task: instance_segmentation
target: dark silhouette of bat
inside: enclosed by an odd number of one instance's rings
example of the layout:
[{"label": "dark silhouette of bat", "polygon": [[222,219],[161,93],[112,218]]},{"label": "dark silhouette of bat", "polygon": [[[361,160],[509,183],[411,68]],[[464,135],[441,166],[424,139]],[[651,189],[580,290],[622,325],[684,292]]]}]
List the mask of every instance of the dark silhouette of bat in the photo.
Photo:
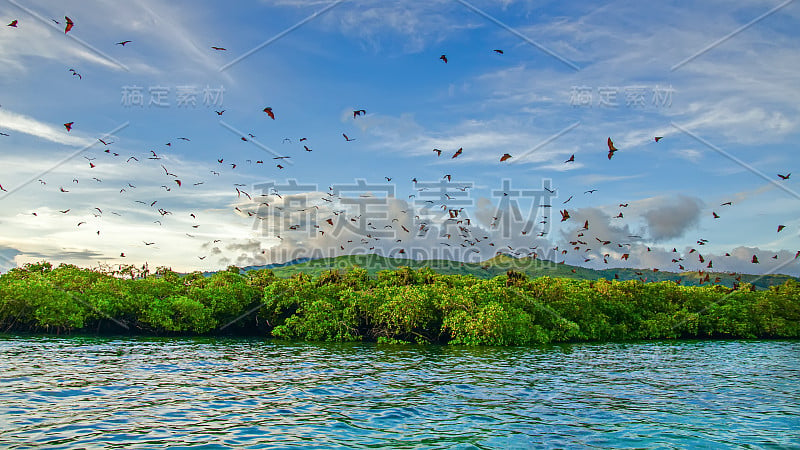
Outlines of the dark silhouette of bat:
[{"label": "dark silhouette of bat", "polygon": [[212,46],[211,48],[218,51],[224,51],[228,49],[222,47]]},{"label": "dark silhouette of bat", "polygon": [[74,122],[69,122],[64,124],[65,127],[68,132],[71,131],[72,125],[73,127]]},{"label": "dark silhouette of bat", "polygon": [[452,157],[453,158],[455,158],[461,155],[463,151],[463,148],[459,148],[454,154]]},{"label": "dark silhouette of bat", "polygon": [[357,116],[364,114],[365,116],[366,112],[366,111],[362,109],[360,110],[354,110],[353,112],[353,116],[354,120]]},{"label": "dark silhouette of bat", "polygon": [[756,255],[753,255],[752,258],[751,262],[754,264],[758,264],[759,263],[758,259]]},{"label": "dark silhouette of bat", "polygon": [[114,45],[120,45],[124,47],[126,44],[132,42],[131,40],[123,40],[125,41],[118,42]]},{"label": "dark silhouette of bat", "polygon": [[169,172],[167,168],[162,164],[161,167],[165,170],[165,174],[169,176],[173,176],[176,177],[178,176],[174,174]]},{"label": "dark silhouette of bat", "polygon": [[791,173],[786,174],[788,175],[784,175],[778,174],[777,176],[783,180],[786,180],[790,178],[791,174]]},{"label": "dark silhouette of bat", "polygon": [[433,149],[433,151],[437,153],[437,156],[441,156],[442,150],[438,149]]},{"label": "dark silhouette of bat", "polygon": [[225,112],[225,110],[217,111],[215,109],[215,113],[220,116]]},{"label": "dark silhouette of bat", "polygon": [[607,141],[607,143],[609,150],[608,154],[608,158],[610,161],[612,157],[614,153],[615,152],[619,150],[614,146],[614,145],[610,137],[609,137]]},{"label": "dark silhouette of bat", "polygon": [[729,206],[733,204],[731,203],[733,202],[730,201],[720,204],[720,206],[724,206],[728,205]]},{"label": "dark silhouette of bat", "polygon": [[720,218],[720,217],[717,213],[712,211],[712,216],[716,219]]},{"label": "dark silhouette of bat", "polygon": [[501,55],[504,54],[503,50],[499,49],[494,49],[493,51],[496,53]]},{"label": "dark silhouette of bat", "polygon": [[273,112],[271,107],[266,107],[262,110],[272,119],[275,120],[275,116]]},{"label": "dark silhouette of bat", "polygon": [[782,231],[785,227],[784,225],[779,225],[777,229],[777,233],[778,232]]},{"label": "dark silhouette of bat", "polygon": [[659,141],[664,138],[661,136],[657,136],[655,137],[654,138],[655,142],[659,142]]},{"label": "dark silhouette of bat", "polygon": [[561,220],[561,222],[568,220],[570,217],[570,216],[567,210],[561,210],[560,213],[562,217]]},{"label": "dark silhouette of bat", "polygon": [[73,27],[74,25],[74,23],[69,17],[65,16],[66,23],[65,30],[65,34],[69,32]]},{"label": "dark silhouette of bat", "polygon": [[502,162],[507,160],[513,157],[512,156],[511,154],[505,153],[505,154],[501,156],[500,161]]},{"label": "dark silhouette of bat", "polygon": [[18,21],[19,20],[13,20],[12,22],[7,25],[7,26],[12,27],[17,27]]},{"label": "dark silhouette of bat", "polygon": [[354,138],[352,139],[350,138],[345,134],[344,133],[342,134],[345,139],[349,142],[349,141],[353,141],[355,140]]},{"label": "dark silhouette of bat", "polygon": [[438,58],[441,60],[445,63],[449,62],[448,61],[448,60],[445,54],[443,54]]},{"label": "dark silhouette of bat", "polygon": [[574,162],[575,160],[575,156],[576,155],[572,154],[569,159],[566,160],[565,163]]}]

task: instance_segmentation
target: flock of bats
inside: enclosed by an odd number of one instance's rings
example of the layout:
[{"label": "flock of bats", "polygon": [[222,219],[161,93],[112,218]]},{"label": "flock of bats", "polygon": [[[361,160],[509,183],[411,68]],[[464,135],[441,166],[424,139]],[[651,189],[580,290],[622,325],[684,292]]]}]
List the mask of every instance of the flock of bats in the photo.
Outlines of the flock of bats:
[{"label": "flock of bats", "polygon": [[[491,247],[495,247],[489,236],[476,237],[470,219],[463,213],[463,209],[451,209],[443,202],[436,206],[447,212],[447,221],[452,221],[457,227],[457,236],[451,233],[443,234],[441,244],[447,246],[457,244],[464,248],[474,247],[481,242]],[[234,186],[238,202],[243,196],[249,200],[250,204],[246,206],[240,203],[232,209],[241,217],[255,217],[262,220],[283,209],[283,202],[277,202],[276,199],[283,199],[280,192],[274,190],[255,198],[241,188],[245,185],[237,184]],[[586,237],[591,227],[587,219],[581,228],[575,230],[568,249],[561,249],[557,246],[550,249],[557,254],[566,255],[570,252],[588,254],[595,245],[589,243],[596,240],[598,249],[614,248],[624,249],[632,244],[611,242],[598,236]],[[702,282],[719,283],[721,278],[711,279],[711,271],[705,269],[713,269],[713,261],[707,259],[694,248],[690,248],[687,255],[682,255],[673,247],[675,256],[672,260],[678,270],[685,271],[689,255],[696,253],[692,258],[696,257],[701,266],[698,270]],[[367,219],[360,216],[348,216],[345,210],[331,211],[332,216],[323,218],[319,223],[311,223],[320,236],[324,236],[326,232],[330,232],[336,221],[341,220],[355,222]],[[165,192],[180,188],[185,184],[177,175],[170,172],[164,164],[159,164],[166,177],[171,177],[172,183],[161,185]],[[398,236],[411,235],[409,218],[393,218],[390,224],[384,226],[384,228],[393,228],[396,221]],[[161,226],[163,218],[174,213],[161,207],[155,208],[159,200],[151,201],[134,200],[136,202],[153,209],[161,216],[155,223]],[[538,247],[529,247],[521,251],[508,246],[509,252],[504,252],[505,248],[494,253],[510,253],[514,255],[538,258]],[[149,154],[136,156],[132,155],[127,158],[126,164],[140,164],[140,157],[144,160],[157,160],[162,159],[157,152],[150,150]],[[414,217],[416,221],[413,226],[422,237],[430,228],[430,223],[419,219],[419,215]],[[331,191],[318,200],[324,203],[310,206],[318,210],[325,202],[332,204],[339,198]],[[360,239],[360,244],[372,245],[369,250],[375,250],[375,242],[381,238],[367,233]],[[113,157],[120,157],[119,153],[111,151],[109,147],[114,142],[106,139],[97,139],[105,148],[104,152]],[[610,136],[606,142],[608,149],[607,157],[610,161],[618,150]],[[272,107],[268,106],[261,111],[271,120],[276,120],[276,114]],[[284,169],[282,161],[291,158],[290,156],[274,156],[277,169]],[[65,34],[70,32],[76,24],[70,18],[65,16]],[[366,109],[353,109],[352,114],[354,120],[367,114]],[[560,211],[561,222],[569,221],[571,217],[567,208]],[[120,190],[120,195],[136,188],[135,184],[129,183]],[[71,131],[75,125],[75,120],[63,123],[67,133]],[[304,228],[303,224],[288,226],[287,232],[298,231]],[[506,152],[499,157],[500,162],[508,161],[514,156]],[[339,244],[340,250],[347,252],[346,246],[355,241],[351,239]],[[89,161],[89,170],[96,168],[95,158],[84,157]],[[92,214],[96,217],[102,217],[103,213],[102,208],[94,208]],[[450,158],[455,159],[463,154],[463,148],[458,148]],[[785,181],[790,179],[791,173],[777,174],[780,180]],[[628,260],[630,253],[622,250],[616,253],[621,253],[620,260]],[[611,252],[602,253],[604,263],[608,265]],[[6,26],[15,28],[20,26],[19,20],[15,19]],[[123,47],[133,42],[132,40],[122,40],[115,44]],[[82,81],[82,75],[70,67],[69,72]],[[256,137],[253,134],[239,137],[243,142]],[[563,164],[568,164],[576,162],[574,153]],[[348,142],[357,140],[342,132],[343,138]],[[448,64],[448,57],[443,53],[439,58],[443,63]],[[226,47],[212,46],[213,51],[226,51]],[[697,239],[697,244],[701,246],[709,242],[705,239]],[[61,186],[58,190],[62,193],[69,193],[70,189]],[[441,157],[444,150],[434,148],[437,157]],[[755,253],[750,261],[754,264],[760,263]],[[313,151],[306,143],[302,146],[307,153]],[[779,224],[776,231],[780,233],[787,226]],[[613,218],[624,218],[623,212],[619,211]],[[366,227],[373,230],[377,229],[373,223],[369,222]],[[156,242],[142,241],[145,246],[153,246]],[[642,281],[647,281],[642,272],[636,272]],[[493,52],[503,56],[503,50],[494,48]],[[657,144],[664,137],[655,135],[654,140]],[[58,211],[63,214],[70,214],[71,208]],[[226,110],[214,111],[217,116],[222,116]],[[717,219],[721,217],[716,211],[712,211],[713,218]],[[188,213],[193,220],[197,220],[197,215],[192,212]],[[82,220],[76,224],[79,228],[88,222]],[[224,165],[224,157],[216,160],[219,165]],[[497,227],[497,216],[489,227]],[[395,254],[404,254],[405,250],[400,247]],[[212,175],[219,175],[219,170],[209,170]],[[199,181],[192,184],[194,186],[204,185],[204,181]],[[592,194],[597,189],[589,189],[583,194]],[[450,182],[452,175],[446,174],[443,178]],[[619,209],[627,207],[628,203],[619,203]],[[575,195],[571,195],[562,204],[567,204]],[[584,263],[590,262],[593,258],[583,257]],[[236,169],[237,163],[230,163],[231,170]],[[190,141],[189,138],[179,136],[178,140]],[[731,206],[732,202],[728,201],[719,206]],[[527,229],[521,232],[524,236],[532,230]],[[305,137],[299,139],[301,144],[309,139]],[[44,186],[48,183],[41,178],[39,182]],[[222,239],[214,239],[211,244],[219,243]],[[91,179],[98,183],[103,181],[96,177]],[[192,229],[200,228],[200,224],[193,224]],[[198,259],[203,260],[209,255],[200,255]],[[257,160],[255,164],[263,164],[264,160]],[[74,178],[73,183],[78,184],[80,179]],[[544,237],[545,231],[539,233],[538,237]],[[793,257],[800,258],[800,250]],[[411,180],[416,187],[417,178]],[[406,242],[402,237],[396,242]],[[0,183],[0,190],[7,191]],[[119,257],[126,257],[124,250]],[[392,177],[385,177],[387,181],[391,181]],[[185,234],[190,237],[196,237],[189,233]],[[55,23],[60,25],[59,21],[52,19]],[[467,187],[457,187],[463,191]],[[779,259],[776,253],[772,258]],[[292,142],[288,137],[284,141]],[[275,235],[279,239],[284,239],[279,235]],[[164,145],[171,147],[171,142]],[[541,220],[542,225],[548,220]],[[726,252],[725,257],[732,256]],[[6,132],[0,135],[9,136]],[[556,191],[548,189],[552,194]],[[35,211],[31,215],[38,216]],[[647,251],[651,251],[650,247],[646,247]],[[407,210],[401,212],[407,215]],[[731,272],[731,276],[737,275]],[[252,163],[251,159],[246,162]],[[432,204],[436,202],[427,201]],[[738,276],[737,281],[742,278]]]}]

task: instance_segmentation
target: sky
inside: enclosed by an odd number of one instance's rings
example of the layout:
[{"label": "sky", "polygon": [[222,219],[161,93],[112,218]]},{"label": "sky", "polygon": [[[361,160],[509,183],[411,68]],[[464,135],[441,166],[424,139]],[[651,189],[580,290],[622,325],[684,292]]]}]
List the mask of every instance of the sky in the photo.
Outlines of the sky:
[{"label": "sky", "polygon": [[[283,262],[295,259],[373,253],[404,258],[484,261],[502,252],[593,268],[629,267],[678,271],[800,274],[800,170],[796,146],[800,132],[800,50],[797,46],[800,5],[793,1],[686,2],[561,2],[505,0],[355,1],[299,0],[212,2],[1,0],[0,13],[0,227],[0,270],[42,260],[91,267],[146,264],[186,272]],[[609,158],[609,138],[617,151]],[[66,16],[75,24],[66,33]]]}]

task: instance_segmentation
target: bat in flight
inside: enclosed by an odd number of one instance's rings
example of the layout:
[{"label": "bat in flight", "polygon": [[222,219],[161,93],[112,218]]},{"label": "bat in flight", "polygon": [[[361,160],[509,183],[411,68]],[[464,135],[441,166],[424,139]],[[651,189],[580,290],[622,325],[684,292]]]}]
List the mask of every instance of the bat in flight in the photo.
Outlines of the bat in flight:
[{"label": "bat in flight", "polygon": [[777,174],[777,175],[780,179],[785,180],[789,179],[791,175],[791,173],[789,173],[786,175]]},{"label": "bat in flight", "polygon": [[354,110],[353,113],[353,117],[354,119],[358,116],[363,114],[364,116],[366,113],[366,111],[362,109],[360,110]]},{"label": "bat in flight", "polygon": [[501,156],[500,161],[502,162],[507,160],[513,157],[512,156],[511,154],[505,153],[505,154]]},{"label": "bat in flight", "polygon": [[118,42],[114,45],[120,45],[124,47],[126,44],[132,42],[131,40],[123,40],[125,41]]},{"label": "bat in flight", "polygon": [[349,141],[353,141],[355,140],[354,138],[352,139],[350,138],[345,134],[344,133],[342,134],[345,139],[349,142]]},{"label": "bat in flight", "polygon": [[463,151],[463,148],[459,148],[454,154],[452,157],[453,158],[455,158],[461,155]]},{"label": "bat in flight", "polygon": [[12,22],[7,25],[7,26],[11,27],[15,27],[16,29],[18,22],[18,20],[13,20]]},{"label": "bat in flight", "polygon": [[73,127],[74,122],[69,122],[64,124],[65,127],[68,132],[71,131],[72,125]]},{"label": "bat in flight", "polygon": [[449,62],[448,61],[448,60],[445,54],[443,54],[438,58],[441,60],[445,63]]},{"label": "bat in flight", "polygon": [[65,16],[66,23],[65,30],[65,34],[69,32],[73,27],[74,25],[74,23],[69,17]]},{"label": "bat in flight", "polygon": [[223,47],[212,46],[211,48],[218,51],[226,51],[227,49]]},{"label": "bat in flight", "polygon": [[619,150],[614,146],[613,142],[609,136],[607,143],[609,150],[608,154],[608,158],[610,161],[612,157],[614,153],[615,152]]},{"label": "bat in flight", "polygon": [[262,110],[272,119],[275,120],[275,116],[273,112],[271,107],[266,107]]}]

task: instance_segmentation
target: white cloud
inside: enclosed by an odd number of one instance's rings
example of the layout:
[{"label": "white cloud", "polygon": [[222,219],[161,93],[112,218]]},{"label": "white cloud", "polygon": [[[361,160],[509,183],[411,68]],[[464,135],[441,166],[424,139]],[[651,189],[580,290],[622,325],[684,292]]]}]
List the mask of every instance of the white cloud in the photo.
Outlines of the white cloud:
[{"label": "white cloud", "polygon": [[[23,133],[44,139],[55,143],[77,147],[81,147],[89,145],[93,143],[94,139],[78,136],[79,132],[75,130],[69,133],[63,125],[52,125],[24,115],[15,113],[4,109],[0,109],[0,128]],[[80,125],[75,125],[76,129]]]}]

